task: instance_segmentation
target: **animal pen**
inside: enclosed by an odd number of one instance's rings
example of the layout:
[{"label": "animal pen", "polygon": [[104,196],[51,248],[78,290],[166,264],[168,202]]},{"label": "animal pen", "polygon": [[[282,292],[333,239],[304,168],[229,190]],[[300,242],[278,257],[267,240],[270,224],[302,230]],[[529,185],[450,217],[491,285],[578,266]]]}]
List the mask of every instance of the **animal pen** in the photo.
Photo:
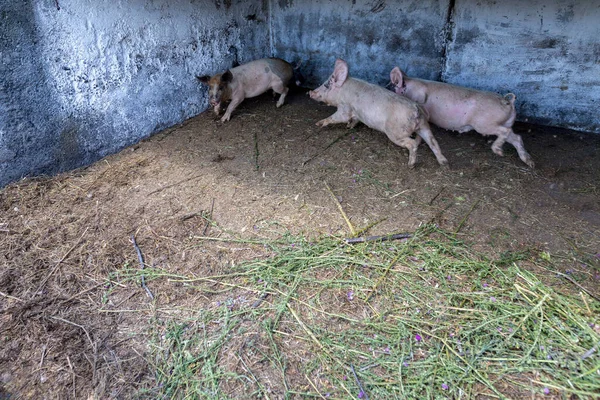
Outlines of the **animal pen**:
[{"label": "animal pen", "polygon": [[[0,1],[0,372],[0,399],[51,398],[361,399],[454,398],[594,398],[600,396],[600,123],[598,117],[600,6],[591,1],[366,1],[271,0],[251,1]],[[473,131],[461,133],[430,126],[448,165],[442,167],[425,143],[420,146],[414,170],[407,167],[409,152],[366,124],[316,126],[337,110],[306,95],[328,79],[338,58],[347,61],[350,76],[390,89],[390,71],[397,66],[409,76],[516,97],[514,133],[520,135],[536,167],[525,164],[513,146],[505,144],[503,158],[491,151],[493,139]],[[299,87],[292,87],[280,108],[271,93],[245,99],[224,123],[209,108],[209,89],[195,77],[222,73],[237,65],[269,57],[285,59],[304,77]]]}]

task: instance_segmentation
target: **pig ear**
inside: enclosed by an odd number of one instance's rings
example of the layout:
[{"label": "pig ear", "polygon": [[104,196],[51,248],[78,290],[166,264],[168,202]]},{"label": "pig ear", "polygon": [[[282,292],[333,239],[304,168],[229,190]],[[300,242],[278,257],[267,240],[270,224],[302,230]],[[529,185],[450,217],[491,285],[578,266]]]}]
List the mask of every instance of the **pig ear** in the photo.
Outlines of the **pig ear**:
[{"label": "pig ear", "polygon": [[347,63],[343,60],[341,59],[337,59],[335,64],[334,71],[332,75],[334,84],[339,87],[340,86],[344,83],[348,76],[348,67]]},{"label": "pig ear", "polygon": [[197,78],[201,83],[208,84],[210,80],[211,77],[207,75],[203,76],[197,76]]},{"label": "pig ear", "polygon": [[390,73],[390,79],[392,83],[396,86],[402,86],[403,80],[403,74],[401,70],[397,67],[395,67]]},{"label": "pig ear", "polygon": [[230,70],[227,70],[226,72],[222,74],[221,78],[221,82],[226,82],[224,83],[231,82],[233,78],[233,76]]}]

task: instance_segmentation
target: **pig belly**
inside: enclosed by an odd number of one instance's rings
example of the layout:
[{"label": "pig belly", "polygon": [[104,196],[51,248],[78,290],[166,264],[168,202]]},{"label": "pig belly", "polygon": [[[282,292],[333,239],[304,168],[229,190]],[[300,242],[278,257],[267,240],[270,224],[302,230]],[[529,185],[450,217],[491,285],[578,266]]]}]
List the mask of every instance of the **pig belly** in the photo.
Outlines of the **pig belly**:
[{"label": "pig belly", "polygon": [[480,133],[486,135],[495,133],[497,127],[504,126],[510,120],[512,107],[508,105],[502,104],[502,98],[496,96],[480,95],[475,96],[472,95],[459,101],[452,97],[444,99],[438,103],[432,102],[425,105],[430,117],[430,122],[442,128],[462,132],[466,132],[470,130],[475,130]]},{"label": "pig belly", "polygon": [[[374,129],[387,133],[391,126],[401,127],[405,129],[406,125],[410,125],[411,117],[411,107],[403,103],[408,101],[384,89],[380,90],[378,86],[374,88],[368,85],[360,85],[362,81],[354,79],[345,83],[354,90],[350,92],[348,97],[352,99],[350,104],[354,117],[359,119],[362,123]],[[357,85],[355,87],[352,86],[348,83]],[[360,84],[354,84],[358,81]]]},{"label": "pig belly", "polygon": [[471,110],[468,106],[460,105],[459,106],[443,107],[425,107],[430,116],[429,120],[436,125],[445,129],[461,132],[466,132],[473,129],[470,123],[472,118],[471,114]]},{"label": "pig belly", "polygon": [[[387,110],[379,109],[382,107],[366,107],[362,104],[357,104],[352,106],[352,117],[358,119],[364,124],[371,128],[382,132],[386,132],[386,126],[388,125],[389,115],[390,115]],[[377,105],[378,103],[373,101],[370,105]]]},{"label": "pig belly", "polygon": [[244,93],[246,98],[250,98],[258,96],[264,93],[272,87],[272,77],[266,77],[257,77],[257,79],[252,82],[248,84],[244,85]]}]

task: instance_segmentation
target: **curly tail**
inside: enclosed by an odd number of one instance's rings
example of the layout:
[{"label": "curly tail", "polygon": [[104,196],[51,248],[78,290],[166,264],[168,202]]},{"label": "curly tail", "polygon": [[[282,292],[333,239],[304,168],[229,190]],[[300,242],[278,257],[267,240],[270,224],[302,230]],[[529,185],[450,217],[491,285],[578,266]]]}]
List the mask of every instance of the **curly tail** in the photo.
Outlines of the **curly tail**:
[{"label": "curly tail", "polygon": [[507,120],[506,121],[503,125],[510,128],[513,125],[516,118],[516,111],[514,103],[516,98],[516,96],[512,93],[507,93],[507,94],[503,96],[504,101],[506,106],[510,107],[510,114]]},{"label": "curly tail", "polygon": [[507,93],[507,94],[503,96],[504,100],[508,101],[508,104],[514,105],[516,98],[515,94],[511,93]]}]

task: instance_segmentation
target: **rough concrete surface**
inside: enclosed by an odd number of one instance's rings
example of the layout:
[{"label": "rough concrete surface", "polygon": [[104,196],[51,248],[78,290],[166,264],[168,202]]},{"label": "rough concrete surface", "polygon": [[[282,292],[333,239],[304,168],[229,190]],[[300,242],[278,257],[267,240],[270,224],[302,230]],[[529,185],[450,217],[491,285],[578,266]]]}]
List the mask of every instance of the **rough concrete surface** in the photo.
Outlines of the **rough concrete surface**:
[{"label": "rough concrete surface", "polygon": [[54,173],[88,164],[160,130],[196,115],[207,107],[205,90],[196,80],[195,75],[216,72],[229,67],[235,62],[243,62],[268,55],[268,39],[267,6],[261,1],[244,2],[233,6],[228,1],[90,1],[61,0],[55,1],[0,2],[2,74],[2,106],[5,110],[0,116],[0,186],[27,174]]},{"label": "rough concrete surface", "polygon": [[501,93],[514,92],[517,97],[518,120],[600,133],[600,119],[597,114],[600,97],[600,23],[600,2],[587,0],[535,1],[457,0],[453,1],[371,0],[338,2],[317,0],[274,1],[272,12],[273,49],[276,56],[305,59],[304,68],[310,84],[320,83],[330,75],[336,57],[343,57],[349,62],[352,75],[383,85],[389,82],[389,71],[397,65],[411,76],[435,80]]},{"label": "rough concrete surface", "polygon": [[438,79],[441,70],[445,36],[444,27],[447,18],[448,4],[444,1],[433,0],[417,1],[348,1],[342,2],[308,0],[304,1],[280,1],[273,5],[272,16],[273,48],[275,55],[289,60],[303,59],[302,71],[306,76],[308,85],[318,85],[330,75],[336,58],[341,57],[349,63],[350,75],[383,85],[389,82],[389,74],[394,65],[406,66],[410,72],[428,79]]},{"label": "rough concrete surface", "polygon": [[59,163],[53,151],[56,133],[59,129],[57,116],[58,108],[53,100],[54,94],[47,82],[48,78],[42,61],[38,56],[38,36],[35,19],[29,2],[18,2],[2,1],[0,5],[0,187],[9,182],[19,178],[24,174],[38,174],[47,166]]},{"label": "rough concrete surface", "polygon": [[448,42],[447,61],[443,81],[505,93],[510,91],[516,94],[519,119],[542,124],[600,133],[600,119],[597,114],[600,100],[600,1],[531,1],[457,0],[454,8],[452,40]]}]

